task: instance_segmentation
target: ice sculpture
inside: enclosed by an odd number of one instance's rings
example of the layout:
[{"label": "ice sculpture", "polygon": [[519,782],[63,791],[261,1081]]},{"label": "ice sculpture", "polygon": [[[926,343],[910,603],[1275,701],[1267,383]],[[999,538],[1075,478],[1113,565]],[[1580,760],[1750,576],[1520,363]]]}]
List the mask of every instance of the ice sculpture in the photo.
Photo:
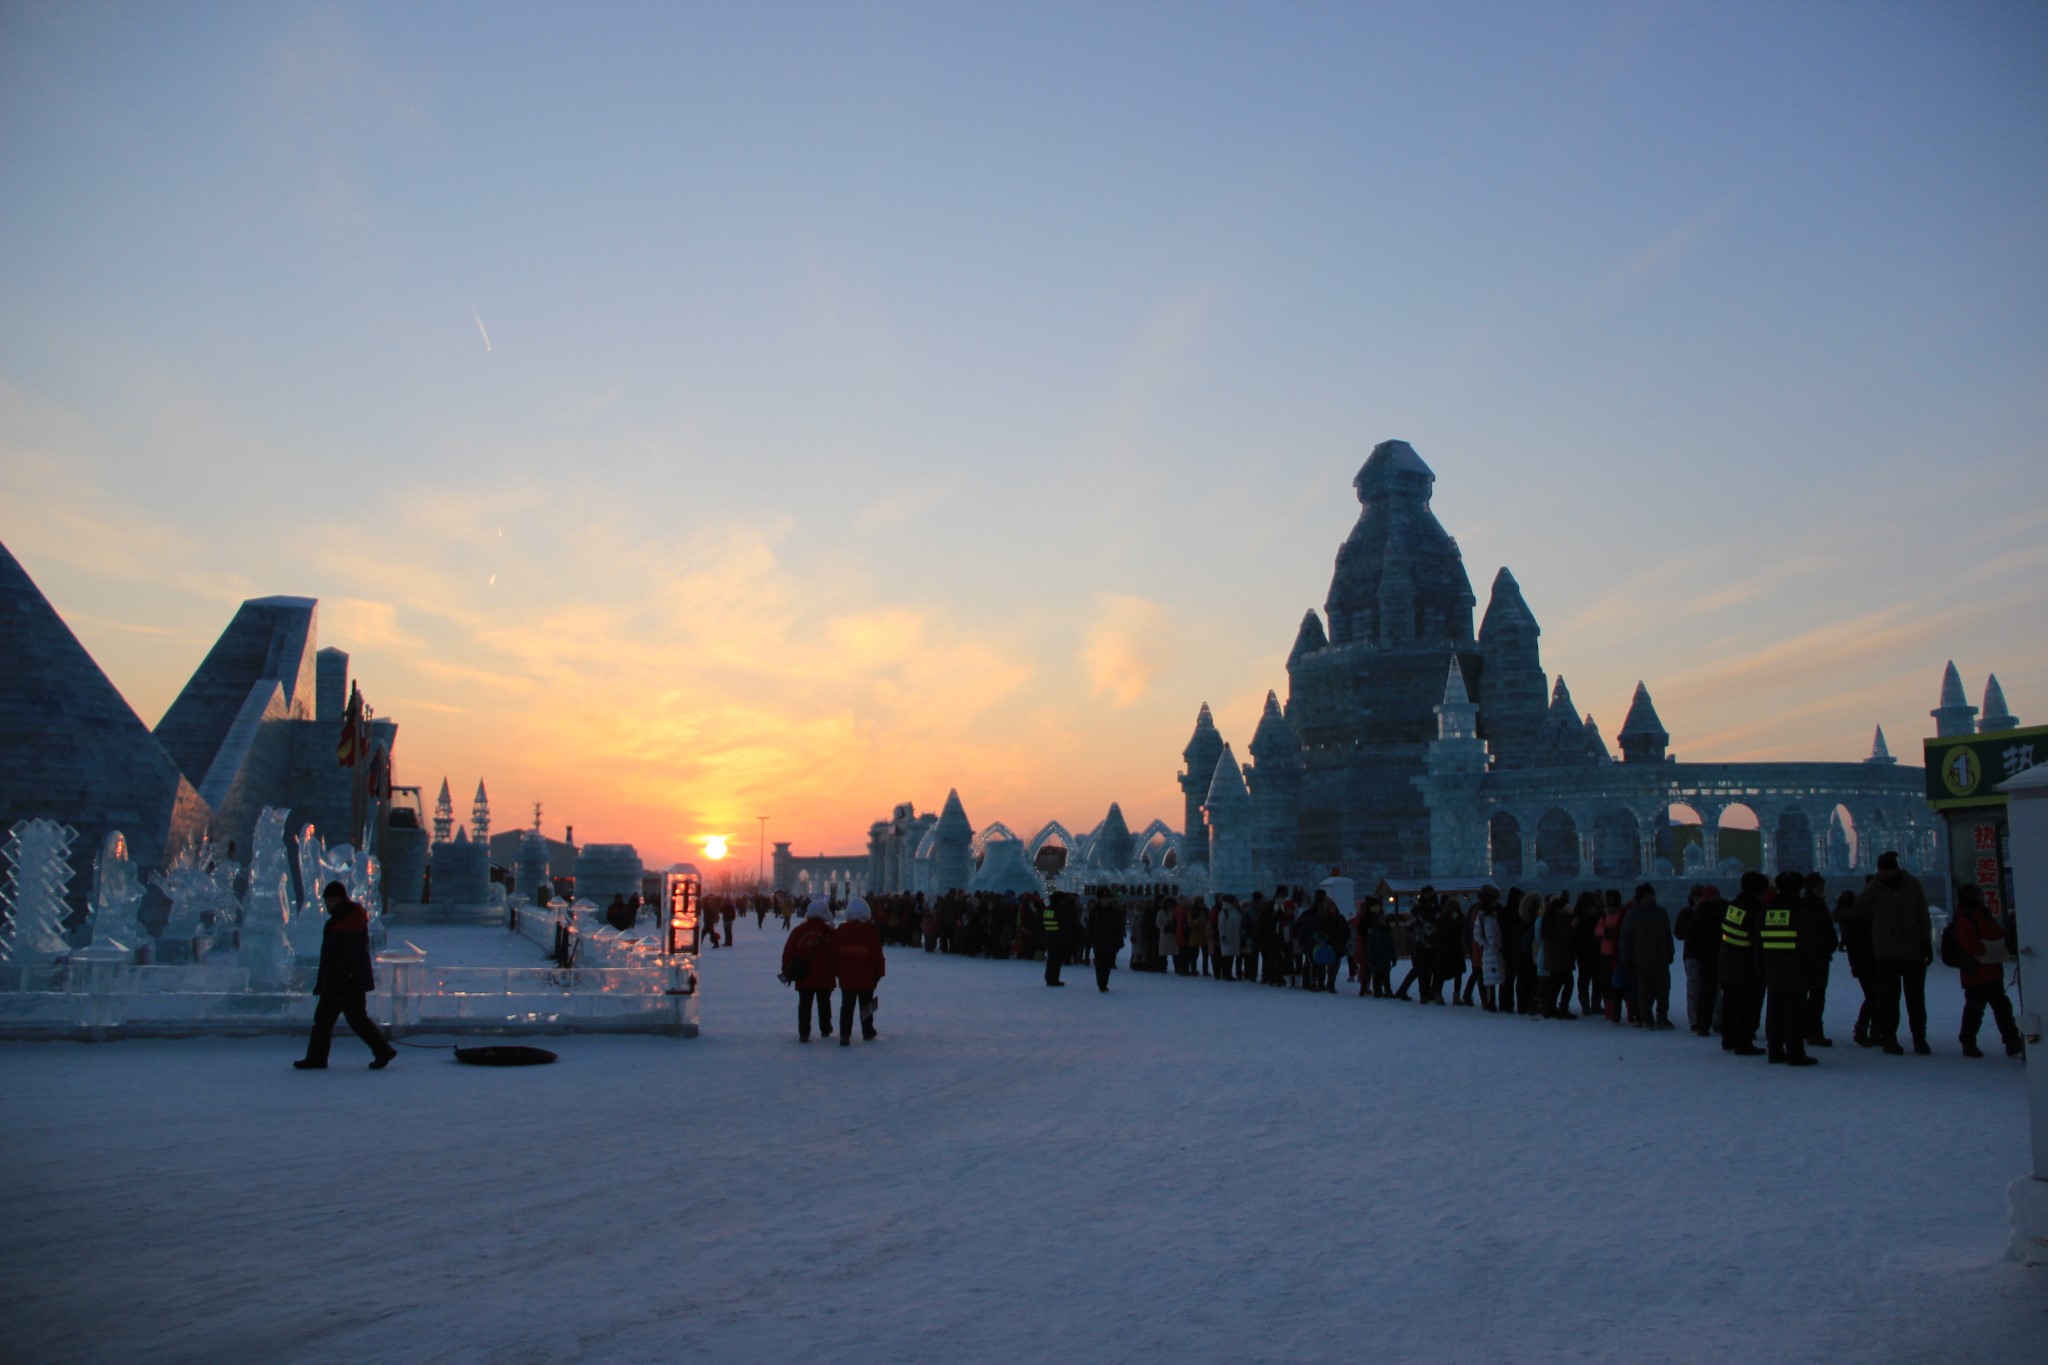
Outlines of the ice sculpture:
[{"label": "ice sculpture", "polygon": [[150,880],[171,902],[171,910],[159,939],[171,942],[188,941],[200,936],[202,921],[214,910],[217,887],[203,860],[209,847],[203,842],[198,847],[187,845],[161,873],[153,875]]},{"label": "ice sculpture", "polygon": [[243,910],[240,961],[250,972],[251,985],[259,989],[281,989],[290,983],[296,955],[287,937],[293,907],[285,833],[288,811],[264,807],[256,822],[248,891]]},{"label": "ice sculpture", "polygon": [[68,852],[77,835],[71,828],[46,819],[17,821],[1,854],[9,864],[4,886],[0,886],[0,901],[4,901],[8,919],[0,928],[0,959],[18,965],[47,965],[71,950],[62,923],[68,908],[63,900],[72,874]]},{"label": "ice sculpture", "polygon": [[290,922],[288,938],[298,961],[309,963],[317,962],[324,930],[324,915],[321,909],[321,892],[324,885],[323,866],[326,850],[313,825],[309,823],[303,827],[297,844],[301,894],[298,911]]},{"label": "ice sculpture", "polygon": [[300,874],[300,896],[299,917],[308,918],[317,923],[320,915],[321,891],[324,884],[321,878],[322,861],[325,855],[325,847],[313,824],[308,823],[303,828],[298,841],[298,866]]},{"label": "ice sculpture", "polygon": [[381,863],[373,854],[364,853],[356,857],[347,880],[350,898],[365,907],[369,916],[373,944],[381,944],[384,932],[381,894],[378,888],[381,876]]},{"label": "ice sculpture", "polygon": [[234,889],[242,870],[240,864],[213,856],[209,843],[205,850],[207,857],[206,866],[213,885],[209,910],[213,945],[218,950],[234,949],[242,913],[242,904]]},{"label": "ice sculpture", "polygon": [[323,889],[330,882],[338,881],[349,890],[351,899],[355,899],[356,851],[352,845],[340,844],[325,850],[321,858],[319,878],[319,888]]},{"label": "ice sculpture", "polygon": [[138,873],[129,857],[127,841],[123,833],[116,831],[107,835],[95,865],[91,925],[91,943],[110,944],[128,951],[140,945],[146,935],[136,916],[136,910],[145,892]]}]

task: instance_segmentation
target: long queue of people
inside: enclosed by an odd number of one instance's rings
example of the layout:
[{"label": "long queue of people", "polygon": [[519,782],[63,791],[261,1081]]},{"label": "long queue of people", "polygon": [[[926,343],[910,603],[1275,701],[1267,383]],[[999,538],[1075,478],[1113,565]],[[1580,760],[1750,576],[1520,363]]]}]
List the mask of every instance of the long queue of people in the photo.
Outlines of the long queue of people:
[{"label": "long queue of people", "polygon": [[[1362,995],[1546,1019],[1596,1018],[1647,1030],[1672,1030],[1673,966],[1682,964],[1686,1021],[1694,1034],[1719,1037],[1724,1051],[1794,1066],[1815,1065],[1813,1050],[1834,1046],[1822,1024],[1833,958],[1843,952],[1862,993],[1852,1042],[1903,1056],[1901,1003],[1913,1053],[1930,1054],[1924,980],[1938,953],[1925,890],[1888,852],[1861,886],[1830,903],[1820,874],[1746,872],[1731,899],[1713,884],[1696,884],[1673,916],[1646,882],[1627,900],[1616,890],[1569,895],[1483,887],[1469,905],[1425,887],[1410,912],[1394,914],[1369,901],[1348,915],[1324,887],[1277,887],[1272,895],[1185,897],[1165,888],[1023,895],[874,896],[862,903],[881,941],[934,953],[1043,961],[1047,986],[1061,986],[1064,964],[1092,965],[1103,992],[1126,945],[1132,970],[1334,993],[1341,974]],[[1977,887],[1963,886],[1938,951],[1939,961],[1958,970],[1965,1000],[1958,1036],[1965,1056],[1982,1057],[1976,1041],[1984,1014],[1991,1013],[2008,1056],[2025,1050],[2003,981],[2014,950],[2012,925],[1988,910]],[[786,919],[792,907],[779,897],[774,910]]]}]

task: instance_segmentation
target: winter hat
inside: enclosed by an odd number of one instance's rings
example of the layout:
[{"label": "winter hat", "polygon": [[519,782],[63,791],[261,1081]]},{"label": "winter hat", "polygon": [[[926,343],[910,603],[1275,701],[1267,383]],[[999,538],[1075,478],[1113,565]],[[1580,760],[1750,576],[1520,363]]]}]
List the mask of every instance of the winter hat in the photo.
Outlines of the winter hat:
[{"label": "winter hat", "polygon": [[1775,886],[1781,897],[1796,898],[1803,894],[1805,887],[1805,877],[1801,872],[1787,870],[1779,873],[1775,881]]},{"label": "winter hat", "polygon": [[1655,887],[1650,883],[1646,882],[1638,885],[1634,893],[1635,898],[1639,900],[1646,896],[1655,899]]},{"label": "winter hat", "polygon": [[1740,882],[1740,890],[1742,894],[1758,894],[1770,888],[1771,884],[1770,879],[1760,871],[1751,870],[1743,872]]},{"label": "winter hat", "polygon": [[831,910],[829,901],[823,894],[813,896],[806,912],[805,918],[819,920],[829,920],[831,916]]},{"label": "winter hat", "polygon": [[1899,853],[1894,850],[1889,850],[1880,854],[1876,865],[1879,870],[1899,870]]},{"label": "winter hat", "polygon": [[854,896],[845,907],[845,918],[851,921],[867,921],[870,917],[870,909],[866,902],[860,896]]}]

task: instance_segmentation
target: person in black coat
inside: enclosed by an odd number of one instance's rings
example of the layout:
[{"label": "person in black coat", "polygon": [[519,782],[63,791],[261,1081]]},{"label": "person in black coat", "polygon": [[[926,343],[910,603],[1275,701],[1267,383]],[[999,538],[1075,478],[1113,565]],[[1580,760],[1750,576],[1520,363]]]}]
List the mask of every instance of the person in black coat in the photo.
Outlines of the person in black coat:
[{"label": "person in black coat", "polygon": [[376,987],[369,943],[369,917],[366,908],[350,900],[343,884],[333,880],[323,888],[323,900],[328,919],[324,928],[321,954],[314,989],[318,1000],[306,1056],[292,1064],[298,1069],[326,1069],[336,1019],[345,1018],[354,1032],[374,1053],[370,1069],[383,1069],[398,1054],[366,1012],[366,995]]},{"label": "person in black coat", "polygon": [[1125,940],[1125,915],[1120,907],[1108,899],[1098,897],[1089,908],[1086,920],[1087,942],[1092,951],[1094,968],[1099,991],[1107,993],[1109,980]]},{"label": "person in black coat", "polygon": [[1754,1046],[1763,1003],[1764,981],[1761,943],[1764,924],[1764,901],[1772,886],[1768,877],[1755,870],[1742,873],[1740,894],[1722,911],[1719,962],[1723,1049],[1742,1056],[1765,1055],[1765,1049]]},{"label": "person in black coat", "polygon": [[1719,1024],[1720,1006],[1719,964],[1727,903],[1715,885],[1702,887],[1685,934],[1685,950],[1690,982],[1696,982],[1697,990],[1688,990],[1688,1022],[1693,1032],[1702,1037],[1712,1036]]},{"label": "person in black coat", "polygon": [[1807,979],[1804,1019],[1807,1046],[1832,1047],[1832,1041],[1825,1033],[1824,1015],[1832,958],[1840,943],[1825,896],[1826,884],[1820,873],[1814,872],[1805,876],[1802,898],[1795,912],[1801,955]]}]

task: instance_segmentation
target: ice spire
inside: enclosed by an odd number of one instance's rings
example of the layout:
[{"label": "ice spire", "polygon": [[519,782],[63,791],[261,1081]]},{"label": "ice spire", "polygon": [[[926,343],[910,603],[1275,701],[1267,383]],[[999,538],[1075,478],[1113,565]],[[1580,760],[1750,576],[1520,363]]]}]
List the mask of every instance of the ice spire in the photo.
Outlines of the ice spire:
[{"label": "ice spire", "polygon": [[1132,835],[1119,804],[1112,802],[1104,819],[1099,827],[1090,850],[1089,866],[1108,871],[1120,871],[1129,865],[1132,857]]},{"label": "ice spire", "polygon": [[2000,732],[2019,728],[2019,721],[2010,712],[2000,684],[1995,674],[1988,677],[1983,696],[1982,710],[1977,725],[1978,733],[1989,733]]},{"label": "ice spire", "polygon": [[437,843],[445,843],[450,841],[453,831],[453,817],[452,798],[447,778],[445,776],[436,802],[434,818],[434,838]]},{"label": "ice spire", "polygon": [[1501,632],[1524,628],[1531,634],[1540,634],[1540,629],[1521,592],[1518,582],[1507,567],[1503,566],[1498,572],[1492,586],[1488,607],[1482,619],[1479,636],[1482,645]]},{"label": "ice spire", "polygon": [[1595,718],[1589,711],[1584,717],[1583,724],[1589,747],[1601,761],[1612,761],[1612,756],[1607,748]]},{"label": "ice spire", "polygon": [[1664,760],[1670,737],[1657,714],[1645,683],[1639,680],[1623,726],[1616,737],[1624,762],[1660,762]]},{"label": "ice spire", "polygon": [[1896,764],[1896,760],[1890,753],[1881,724],[1876,727],[1871,754],[1864,762],[1868,764],[1888,766]]},{"label": "ice spire", "polygon": [[1209,788],[1219,755],[1227,748],[1215,726],[1209,706],[1205,702],[1200,708],[1194,732],[1183,752],[1186,768],[1178,779],[1184,795],[1184,837],[1194,848],[1197,859],[1207,856],[1202,811],[1204,797]]},{"label": "ice spire", "polygon": [[1476,740],[1478,707],[1471,702],[1460,662],[1454,653],[1449,666],[1442,702],[1434,709],[1438,724],[1437,740]]},{"label": "ice spire", "polygon": [[1939,704],[1929,714],[1937,722],[1937,737],[1967,736],[1975,732],[1974,720],[1978,709],[1968,704],[1956,665],[1951,659],[1946,666],[1942,682]]},{"label": "ice spire", "polygon": [[1453,655],[1449,667],[1442,704],[1446,706],[1465,706],[1471,702],[1459,660]]},{"label": "ice spire", "polygon": [[1241,770],[1235,760],[1230,746],[1226,742],[1221,749],[1204,802],[1204,807],[1213,810],[1232,810],[1249,805],[1251,798]]},{"label": "ice spire", "polygon": [[1275,692],[1269,690],[1260,722],[1249,747],[1254,763],[1261,768],[1274,764],[1299,764],[1301,747],[1299,739],[1291,724],[1286,718]]},{"label": "ice spire", "polygon": [[973,873],[971,846],[974,832],[956,788],[951,789],[933,831],[934,843],[932,863],[933,890],[938,894],[966,890],[970,885]]},{"label": "ice spire", "polygon": [[1199,755],[1212,754],[1223,746],[1223,742],[1214,722],[1210,706],[1205,701],[1200,707],[1194,731],[1188,744],[1183,750],[1183,758],[1192,761]]},{"label": "ice spire", "polygon": [[1315,609],[1311,608],[1306,612],[1298,631],[1297,637],[1287,661],[1290,668],[1302,657],[1325,648],[1328,642],[1321,619]]},{"label": "ice spire", "polygon": [[472,809],[471,826],[472,842],[487,845],[489,840],[490,818],[489,802],[484,782],[480,779],[477,787]]},{"label": "ice spire", "polygon": [[1223,745],[1201,811],[1206,831],[1208,887],[1211,894],[1248,894],[1252,888],[1253,867],[1252,850],[1252,800],[1239,767],[1228,744]]},{"label": "ice spire", "polygon": [[1578,714],[1564,676],[1560,673],[1556,679],[1550,703],[1550,717],[1554,722],[1560,718],[1577,724]]}]

